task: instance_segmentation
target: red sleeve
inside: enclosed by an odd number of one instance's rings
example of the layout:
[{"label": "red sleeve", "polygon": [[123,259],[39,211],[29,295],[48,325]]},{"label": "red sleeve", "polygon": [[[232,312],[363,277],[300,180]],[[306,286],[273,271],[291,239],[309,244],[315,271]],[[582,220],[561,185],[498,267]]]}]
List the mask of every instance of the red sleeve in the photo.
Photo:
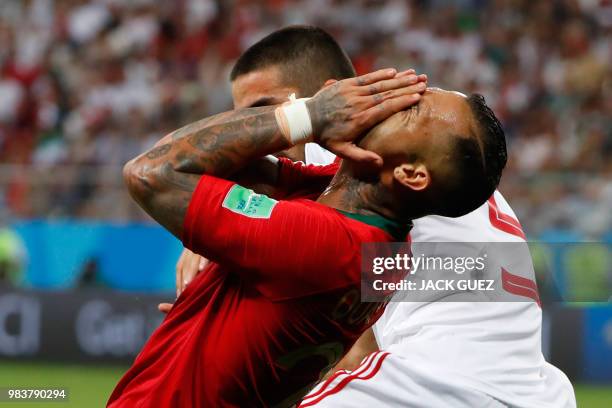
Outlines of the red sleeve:
[{"label": "red sleeve", "polygon": [[328,165],[307,165],[302,162],[295,162],[286,158],[279,158],[279,175],[276,186],[279,191],[283,192],[282,198],[295,198],[297,197],[315,199],[320,195],[329,184],[339,167],[339,159]]},{"label": "red sleeve", "polygon": [[354,284],[359,278],[354,266],[354,258],[360,249],[360,240],[356,239],[346,218],[335,210],[308,200],[277,201],[231,182],[209,176],[203,176],[193,194],[184,223],[183,243],[187,248],[229,268],[251,282],[264,295],[273,299],[284,299],[327,291]]}]

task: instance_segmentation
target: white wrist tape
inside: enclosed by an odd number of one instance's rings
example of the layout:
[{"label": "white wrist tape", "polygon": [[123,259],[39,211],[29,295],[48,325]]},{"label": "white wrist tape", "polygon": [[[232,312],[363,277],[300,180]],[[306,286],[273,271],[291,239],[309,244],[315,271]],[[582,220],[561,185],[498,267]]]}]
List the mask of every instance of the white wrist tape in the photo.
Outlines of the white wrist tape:
[{"label": "white wrist tape", "polygon": [[312,125],[308,109],[305,102],[311,98],[304,98],[296,99],[295,94],[291,94],[288,102],[282,105],[275,110],[276,119],[280,129],[284,136],[289,140],[292,145],[301,144],[311,141],[313,132]]}]

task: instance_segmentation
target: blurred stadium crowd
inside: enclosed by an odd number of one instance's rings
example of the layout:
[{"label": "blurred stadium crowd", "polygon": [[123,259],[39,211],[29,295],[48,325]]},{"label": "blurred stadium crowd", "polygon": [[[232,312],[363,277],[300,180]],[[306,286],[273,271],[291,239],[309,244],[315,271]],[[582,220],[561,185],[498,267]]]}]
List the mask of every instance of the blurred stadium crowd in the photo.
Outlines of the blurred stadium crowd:
[{"label": "blurred stadium crowd", "polygon": [[401,0],[261,0],[185,0],[167,1],[137,0],[1,0],[0,5],[0,207],[16,218],[73,217],[118,220],[136,220],[146,218],[127,198],[120,176],[122,164],[149,146],[166,133],[189,122],[231,108],[229,71],[239,53],[266,34],[284,25],[302,23],[319,25],[330,31],[349,53],[359,73],[386,66],[413,67],[429,75],[431,85],[484,94],[505,124],[511,154],[502,189],[517,212],[527,232],[534,235],[551,228],[566,228],[596,239],[612,229],[612,3],[608,0],[562,0],[552,1],[506,0],[405,1]]}]

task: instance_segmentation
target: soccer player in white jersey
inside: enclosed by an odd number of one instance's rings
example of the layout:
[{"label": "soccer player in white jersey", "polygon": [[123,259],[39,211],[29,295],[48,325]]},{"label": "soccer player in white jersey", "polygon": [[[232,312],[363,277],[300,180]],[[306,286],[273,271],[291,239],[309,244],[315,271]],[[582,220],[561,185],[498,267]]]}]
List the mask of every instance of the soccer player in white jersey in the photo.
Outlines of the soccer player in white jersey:
[{"label": "soccer player in white jersey", "polygon": [[[371,331],[367,331],[339,366],[353,371],[337,371],[313,390],[303,401],[301,406],[332,407],[501,407],[572,407],[576,405],[572,387],[564,374],[544,360],[540,345],[541,310],[538,304],[531,259],[528,255],[506,260],[502,259],[484,273],[488,276],[500,276],[502,266],[506,271],[507,286],[519,298],[526,301],[502,302],[465,301],[461,302],[392,302]],[[238,107],[255,106],[282,103],[291,92],[305,97],[316,92],[321,83],[310,89],[305,89],[301,81],[320,74],[333,79],[337,73],[318,71],[330,68],[319,59],[308,61],[316,54],[318,29],[294,28],[288,44],[283,44],[280,36],[268,46],[279,48],[281,52],[268,53],[269,61],[262,58],[239,61],[243,68],[232,79],[234,103]],[[448,218],[431,216],[416,220],[410,235],[415,247],[412,252],[429,256],[444,254],[435,253],[436,247],[426,243],[439,242],[465,243],[463,250],[466,256],[475,256],[484,250],[478,243],[503,242],[525,243],[525,238],[516,216],[500,193],[496,192],[489,202],[470,214],[459,218]],[[177,265],[177,291],[181,291],[203,266],[206,260],[185,250]],[[335,157],[314,143],[306,146],[304,151],[288,156],[312,164],[329,165]],[[289,79],[282,76],[277,69],[279,64],[299,62],[299,74]],[[295,50],[296,36],[303,36],[311,50],[297,57],[289,50]],[[305,68],[304,63],[316,64],[316,70]],[[341,63],[342,58],[334,59],[327,53],[329,61]],[[162,304],[160,310],[170,310],[171,304]]]},{"label": "soccer player in white jersey", "polygon": [[[454,407],[507,407],[559,408],[576,406],[573,388],[564,373],[544,360],[541,350],[541,314],[533,267],[520,223],[501,193],[496,192],[489,201],[470,214],[457,218],[430,216],[415,220],[410,234],[413,244],[413,253],[428,256],[444,256],[452,244],[434,245],[429,243],[460,243],[462,256],[478,257],[486,246],[497,245],[497,249],[508,249],[508,255],[496,256],[496,262],[488,263],[483,277],[501,280],[508,293],[518,298],[508,302],[483,301],[478,292],[462,296],[462,301],[392,302],[375,325],[372,333],[365,333],[344,363],[351,371],[339,370],[305,397],[300,407]],[[363,363],[354,368],[354,361],[365,357]],[[528,252],[516,256],[521,249]]]}]

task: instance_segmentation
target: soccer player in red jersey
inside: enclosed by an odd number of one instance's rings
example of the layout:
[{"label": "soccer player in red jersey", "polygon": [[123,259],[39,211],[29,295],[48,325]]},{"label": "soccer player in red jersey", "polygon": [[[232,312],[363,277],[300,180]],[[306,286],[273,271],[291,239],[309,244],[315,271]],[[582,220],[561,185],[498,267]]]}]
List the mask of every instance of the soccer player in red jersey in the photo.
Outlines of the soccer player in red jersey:
[{"label": "soccer player in red jersey", "polygon": [[[410,219],[428,214],[458,216],[473,210],[490,196],[499,181],[504,162],[490,158],[505,156],[505,141],[493,140],[473,115],[465,98],[452,92],[424,90],[414,75],[396,75],[395,70],[383,70],[360,77],[341,81],[325,88],[305,103],[316,142],[346,158],[329,188],[316,202],[304,199],[278,201],[229,181],[243,165],[264,155],[288,148],[295,141],[291,124],[288,136],[277,107],[244,109],[218,115],[188,126],[164,138],[156,147],[126,164],[125,175],[131,194],[152,217],[183,241],[187,247],[215,262],[189,285],[112,394],[108,406],[238,406],[292,406],[340,358],[381,313],[385,303],[360,303],[360,247],[362,242],[386,242],[403,239]],[[357,137],[378,123],[372,130],[353,144]]]}]

